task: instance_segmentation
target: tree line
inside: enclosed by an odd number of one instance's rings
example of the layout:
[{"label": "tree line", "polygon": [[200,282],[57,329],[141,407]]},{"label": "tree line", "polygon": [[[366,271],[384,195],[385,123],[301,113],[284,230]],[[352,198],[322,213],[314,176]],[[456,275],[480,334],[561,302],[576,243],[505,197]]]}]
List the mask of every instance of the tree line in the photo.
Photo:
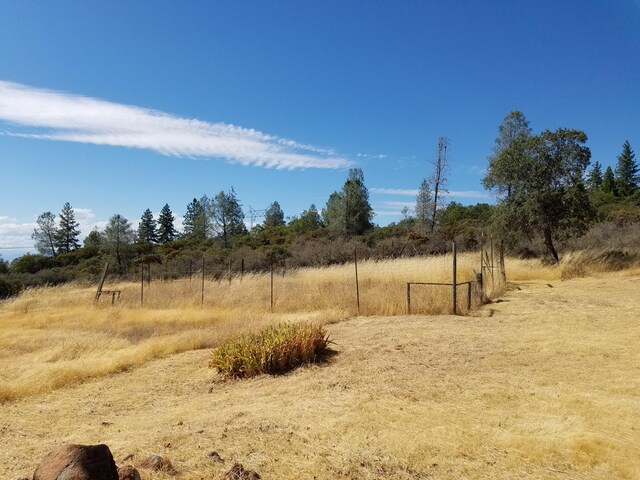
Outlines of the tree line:
[{"label": "tree line", "polygon": [[9,277],[23,283],[54,283],[97,273],[105,261],[109,261],[115,274],[125,274],[141,261],[162,263],[166,275],[184,275],[187,260],[203,253],[209,255],[213,263],[229,265],[240,254],[250,268],[263,268],[270,263],[288,258],[295,265],[304,266],[347,261],[355,245],[369,255],[389,256],[445,252],[451,239],[458,239],[461,248],[476,249],[484,232],[500,236],[515,253],[527,242],[540,241],[550,261],[559,261],[558,245],[584,234],[596,222],[609,222],[616,225],[640,223],[640,176],[634,152],[628,140],[624,143],[615,168],[609,167],[603,172],[601,163],[596,161],[590,170],[591,152],[586,145],[587,135],[579,130],[564,128],[534,133],[522,111],[512,111],[501,124],[482,184],[497,195],[495,206],[484,203],[466,206],[456,202],[446,202],[448,167],[447,152],[449,141],[446,137],[438,138],[438,156],[430,165],[433,174],[420,180],[413,208],[405,208],[399,221],[380,227],[373,223],[374,216],[362,169],[350,168],[341,189],[334,191],[320,211],[313,203],[300,214],[287,220],[278,202],[274,201],[264,213],[264,220],[248,231],[242,204],[233,188],[210,197],[205,195],[188,202],[180,231],[176,226],[176,219],[169,205],[165,203],[156,219],[150,209],[143,211],[136,231],[128,219],[119,214],[112,215],[104,229],[90,231],[81,247],[79,226],[70,203],[65,203],[57,216],[48,210],[39,215],[32,236],[39,255],[26,255],[9,264],[0,259],[0,294]]}]

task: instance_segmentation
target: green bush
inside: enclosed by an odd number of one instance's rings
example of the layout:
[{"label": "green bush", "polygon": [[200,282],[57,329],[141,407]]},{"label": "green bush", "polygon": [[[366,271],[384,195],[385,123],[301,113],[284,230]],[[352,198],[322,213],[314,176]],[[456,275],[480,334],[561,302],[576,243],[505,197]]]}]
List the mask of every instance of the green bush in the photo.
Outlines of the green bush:
[{"label": "green bush", "polygon": [[11,296],[16,295],[21,291],[22,286],[19,281],[8,278],[0,274],[0,299],[7,298]]},{"label": "green bush", "polygon": [[322,326],[306,323],[300,323],[292,324],[287,323],[267,328],[257,333],[245,335],[225,342],[214,350],[210,358],[209,367],[215,369],[225,378],[239,378],[250,377],[261,374],[281,374],[303,364],[316,362],[317,357],[327,353],[327,347],[330,342],[328,334]]}]

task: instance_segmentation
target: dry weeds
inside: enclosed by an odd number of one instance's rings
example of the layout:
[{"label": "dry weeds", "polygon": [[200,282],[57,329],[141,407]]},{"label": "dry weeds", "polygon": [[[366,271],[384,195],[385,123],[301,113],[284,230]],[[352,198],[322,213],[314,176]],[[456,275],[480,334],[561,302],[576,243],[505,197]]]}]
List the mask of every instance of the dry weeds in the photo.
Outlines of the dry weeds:
[{"label": "dry weeds", "polygon": [[[134,453],[134,464],[154,452],[171,459],[178,475],[143,472],[145,480],[220,478],[236,461],[268,478],[455,479],[501,479],[524,478],[559,479],[631,479],[640,478],[640,434],[636,420],[640,405],[640,358],[638,354],[640,298],[637,293],[639,277],[617,277],[519,282],[507,295],[470,317],[432,316],[363,317],[327,326],[339,352],[327,365],[305,367],[280,378],[266,376],[224,384],[207,368],[208,350],[192,351],[150,361],[131,371],[87,381],[81,385],[0,405],[0,478],[29,477],[41,457],[57,443],[108,443],[117,460]],[[214,449],[226,463],[212,462],[206,455]]]}]

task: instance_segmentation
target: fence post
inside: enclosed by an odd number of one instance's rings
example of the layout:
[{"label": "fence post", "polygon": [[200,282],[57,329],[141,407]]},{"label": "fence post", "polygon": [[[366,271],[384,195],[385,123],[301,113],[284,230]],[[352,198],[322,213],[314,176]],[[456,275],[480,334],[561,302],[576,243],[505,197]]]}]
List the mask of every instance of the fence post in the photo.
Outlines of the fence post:
[{"label": "fence post", "polygon": [[410,289],[411,283],[408,282],[407,285],[407,312],[409,316],[411,313],[411,300]]},{"label": "fence post", "polygon": [[453,268],[452,277],[452,314],[455,315],[457,314],[457,260],[456,245],[455,241],[452,241]]},{"label": "fence post", "polygon": [[274,281],[274,263],[272,260],[271,264],[270,273],[270,308],[271,312],[273,312],[274,300],[274,293],[273,289]]},{"label": "fence post", "polygon": [[495,267],[494,258],[493,239],[494,238],[490,237],[490,267],[491,271],[492,291],[495,287],[494,274],[494,265]]},{"label": "fence post", "polygon": [[144,262],[141,262],[141,295],[140,299],[141,303],[141,307],[143,305],[144,297]]},{"label": "fence post", "polygon": [[202,263],[202,271],[201,290],[201,303],[203,306],[204,302],[204,295],[205,275],[205,256],[203,252]]},{"label": "fence post", "polygon": [[480,275],[479,279],[480,293],[480,304],[484,303],[484,247],[484,239],[483,239],[480,246],[481,246],[480,253]]},{"label": "fence post", "polygon": [[354,248],[354,254],[355,276],[356,289],[357,311],[358,316],[360,313],[360,303],[359,288],[358,269],[357,248]]},{"label": "fence post", "polygon": [[241,260],[241,275],[240,279],[241,281],[242,282],[244,274],[245,266],[244,256]]},{"label": "fence post", "polygon": [[472,282],[468,282],[470,283],[467,283],[467,310],[468,312],[471,308],[472,298]]},{"label": "fence post", "polygon": [[499,256],[499,260],[501,267],[502,280],[506,285],[506,273],[504,259],[504,240],[501,240],[500,251]]}]

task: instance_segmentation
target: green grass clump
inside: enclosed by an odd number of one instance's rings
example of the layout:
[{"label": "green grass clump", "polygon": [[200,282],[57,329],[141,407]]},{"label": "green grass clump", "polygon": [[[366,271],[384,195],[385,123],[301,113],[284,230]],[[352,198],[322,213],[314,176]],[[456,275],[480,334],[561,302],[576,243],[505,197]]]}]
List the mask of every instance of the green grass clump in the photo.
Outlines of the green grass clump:
[{"label": "green grass clump", "polygon": [[317,357],[327,353],[327,348],[330,341],[328,334],[323,326],[307,323],[285,323],[269,327],[259,332],[242,336],[236,339],[232,339],[223,343],[213,351],[209,364],[210,368],[215,368],[225,378],[244,378],[266,373],[271,374],[280,374],[289,371],[298,366],[316,361]]}]

